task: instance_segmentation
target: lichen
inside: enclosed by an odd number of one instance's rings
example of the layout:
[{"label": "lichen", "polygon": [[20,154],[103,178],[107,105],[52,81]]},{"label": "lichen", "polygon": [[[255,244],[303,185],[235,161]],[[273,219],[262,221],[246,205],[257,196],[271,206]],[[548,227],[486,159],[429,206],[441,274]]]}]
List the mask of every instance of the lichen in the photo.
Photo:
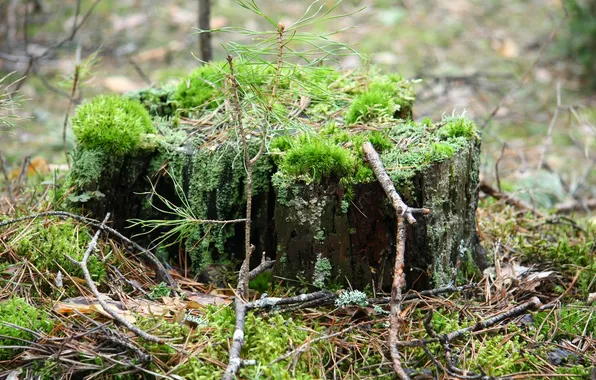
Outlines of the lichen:
[{"label": "lichen", "polygon": [[338,296],[335,301],[335,306],[342,308],[342,307],[355,306],[365,307],[369,305],[367,296],[364,292],[357,290],[352,290],[350,291],[345,291]]},{"label": "lichen", "polygon": [[[192,172],[190,176],[188,199],[194,214],[199,219],[226,220],[244,218],[246,199],[245,185],[246,173],[240,144],[226,143],[214,151],[202,150],[197,151],[192,159]],[[216,226],[205,224],[198,226],[185,243],[195,269],[200,270],[211,263],[230,258],[230,239],[236,235],[236,224],[231,224]],[[272,167],[272,163],[268,157],[263,157],[253,168],[253,197],[269,190]],[[249,149],[251,154],[255,154],[258,148],[256,144],[252,144]],[[255,206],[255,213],[259,211]]]},{"label": "lichen", "polygon": [[73,185],[80,189],[96,186],[106,165],[106,153],[99,149],[84,149],[76,148],[72,154],[75,164],[71,169],[68,176],[69,180],[69,185]]},{"label": "lichen", "polygon": [[332,270],[331,261],[327,258],[325,258],[319,253],[316,260],[314,268],[313,277],[313,285],[320,288],[323,288],[327,282],[331,278]]}]

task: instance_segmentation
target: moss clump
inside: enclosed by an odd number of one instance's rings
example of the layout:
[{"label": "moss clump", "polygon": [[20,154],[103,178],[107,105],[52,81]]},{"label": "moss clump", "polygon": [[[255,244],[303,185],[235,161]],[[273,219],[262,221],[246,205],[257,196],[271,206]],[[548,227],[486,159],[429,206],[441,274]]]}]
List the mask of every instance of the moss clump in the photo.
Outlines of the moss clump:
[{"label": "moss clump", "polygon": [[336,145],[331,142],[325,140],[318,135],[302,135],[295,139],[291,144],[284,157],[279,164],[280,170],[292,176],[303,178],[308,182],[311,181],[320,182],[323,178],[336,177],[338,179],[353,173],[355,166],[355,160],[348,150]]},{"label": "moss clump", "polygon": [[[79,266],[67,259],[67,255],[78,261],[82,258],[91,238],[87,229],[69,221],[51,222],[39,221],[29,226],[20,234],[15,234],[9,244],[14,247],[16,253],[19,257],[26,258],[41,272],[56,273],[63,270],[72,276],[82,278],[83,274]],[[91,255],[87,265],[92,278],[96,281],[101,282],[105,280],[106,276],[104,265],[95,255]]]},{"label": "moss clump", "polygon": [[[15,297],[0,302],[0,346],[27,346],[36,340],[34,334],[28,330],[49,333],[52,331],[54,324],[45,311],[29,305],[26,300],[22,298]],[[9,360],[21,352],[23,349],[4,348],[0,350],[0,360]],[[9,323],[20,326],[25,329],[19,329],[4,324]]]},{"label": "moss clump", "polygon": [[207,108],[214,108],[218,105],[215,99],[215,93],[217,89],[221,87],[225,74],[223,71],[223,64],[219,63],[217,64],[201,66],[195,70],[184,80],[179,84],[173,95],[173,99],[179,107],[187,109],[203,106]]},{"label": "moss clump", "polygon": [[74,134],[78,145],[85,149],[92,150],[97,149],[109,154],[120,156],[134,153],[142,144],[144,135],[156,133],[149,113],[139,102],[114,95],[103,95],[94,98],[78,107],[75,115],[72,120]]},{"label": "moss clump", "polygon": [[396,118],[407,118],[411,116],[411,110],[415,97],[410,82],[406,81],[399,75],[391,75],[387,76],[381,76],[372,81],[369,86],[369,90],[357,96],[346,113],[345,119],[348,124],[365,123],[377,120],[384,121]]},{"label": "moss clump", "polygon": [[[229,73],[229,65],[225,62],[216,62],[216,63],[204,65],[196,69],[185,79],[180,83],[172,95],[172,99],[179,108],[190,109],[200,107],[207,109],[214,109],[224,100],[225,96],[223,92],[225,81]],[[235,74],[240,87],[239,91],[241,99],[247,91],[247,87],[258,87],[264,85],[272,76],[274,70],[271,66],[263,64],[246,64],[238,61],[235,65]]]},{"label": "moss clump", "polygon": [[445,118],[442,122],[443,126],[440,129],[438,135],[444,140],[452,139],[461,137],[469,139],[476,135],[475,127],[472,121],[463,117],[451,117]]},{"label": "moss clump", "polygon": [[357,97],[353,102],[346,115],[346,121],[348,124],[365,123],[375,119],[380,119],[384,120],[392,117],[396,109],[396,107],[391,96],[387,93],[380,91],[372,90]]},{"label": "moss clump", "polygon": [[398,141],[401,146],[387,151],[381,154],[381,158],[390,176],[395,183],[404,184],[416,173],[424,170],[433,164],[450,158],[467,144],[470,139],[477,137],[474,123],[462,116],[446,118],[436,125],[429,125],[425,123],[418,123],[410,122],[395,126],[389,130],[389,137],[394,141]]}]

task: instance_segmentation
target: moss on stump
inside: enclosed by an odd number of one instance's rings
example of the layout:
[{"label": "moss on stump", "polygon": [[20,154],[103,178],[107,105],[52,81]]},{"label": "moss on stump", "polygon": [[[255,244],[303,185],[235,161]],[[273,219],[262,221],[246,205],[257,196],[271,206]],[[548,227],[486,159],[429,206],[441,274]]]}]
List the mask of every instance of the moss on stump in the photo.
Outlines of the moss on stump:
[{"label": "moss on stump", "polygon": [[[259,123],[268,122],[271,126],[266,153],[255,167],[251,242],[256,246],[255,264],[263,251],[278,260],[274,271],[285,277],[301,277],[318,286],[349,282],[356,287],[390,285],[395,248],[395,215],[371,169],[364,160],[362,144],[369,140],[378,152],[399,193],[410,207],[428,207],[432,212],[407,230],[406,259],[408,285],[419,289],[448,283],[452,279],[456,262],[473,263],[472,257],[477,249],[474,215],[476,207],[480,140],[472,122],[463,117],[448,117],[436,124],[427,119],[417,123],[411,121],[414,98],[410,83],[399,76],[356,72],[345,75],[327,67],[282,71],[278,84],[278,100],[270,113],[262,114],[247,106],[245,118],[257,131]],[[134,115],[141,103],[148,111],[136,118],[135,137],[121,149],[110,144],[116,129],[127,127],[119,118],[104,121],[107,130],[97,136],[110,141],[92,143],[75,133],[78,143],[69,182],[75,189],[72,201],[85,203],[85,208],[99,217],[109,211],[115,214],[117,227],[123,227],[129,218],[168,219],[174,216],[156,211],[165,203],[147,192],[154,186],[157,192],[175,205],[186,207],[193,218],[226,220],[244,217],[246,175],[241,144],[226,112],[228,70],[224,64],[216,64],[209,68],[200,68],[178,86],[131,94],[121,99],[123,104],[109,115]],[[215,263],[238,263],[243,256],[243,224],[211,225],[198,225],[169,254],[174,266],[184,252],[196,273]],[[240,100],[247,105],[271,84],[273,73],[267,65],[239,66]],[[249,136],[250,151],[258,150],[259,134]],[[152,118],[151,128],[145,125],[147,114]],[[89,110],[80,107],[78,111],[86,115]],[[209,120],[208,124],[197,124],[201,120]]]}]

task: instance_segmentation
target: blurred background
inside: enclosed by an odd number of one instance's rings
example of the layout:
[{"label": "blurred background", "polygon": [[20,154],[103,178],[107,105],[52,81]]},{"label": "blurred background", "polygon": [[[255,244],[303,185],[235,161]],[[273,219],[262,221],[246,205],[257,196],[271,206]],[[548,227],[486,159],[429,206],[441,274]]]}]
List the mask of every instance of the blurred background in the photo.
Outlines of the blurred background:
[{"label": "blurred background", "polygon": [[[330,64],[348,70],[372,63],[385,72],[398,72],[411,79],[419,79],[414,118],[430,117],[439,121],[444,114],[466,114],[476,122],[483,136],[482,178],[497,188],[515,193],[536,205],[552,207],[564,201],[579,200],[587,210],[586,201],[595,197],[596,131],[596,0],[521,0],[499,1],[457,0],[446,1],[378,0],[359,1],[344,0],[334,14],[354,14],[313,26],[313,32],[324,33],[341,30],[331,38],[347,43],[370,60],[363,60],[355,55],[340,57]],[[0,110],[8,122],[1,126],[0,143],[8,171],[19,171],[26,158],[56,166],[64,163],[62,133],[66,114],[72,115],[77,104],[99,93],[110,92],[119,93],[179,81],[200,64],[199,36],[194,33],[199,24],[200,5],[209,1],[105,0],[0,0],[0,75],[2,90]],[[258,30],[267,28],[260,18],[240,7],[234,0],[215,0],[211,2],[210,28],[232,26]],[[260,8],[272,18],[288,24],[300,17],[312,2],[308,0],[255,0]],[[213,34],[213,59],[223,59],[226,54],[221,42],[232,40],[242,43],[242,37],[231,34]],[[77,63],[88,62],[84,76],[74,97],[70,95]],[[336,2],[320,1],[330,8]],[[72,137],[68,131],[66,140],[72,146]]]}]

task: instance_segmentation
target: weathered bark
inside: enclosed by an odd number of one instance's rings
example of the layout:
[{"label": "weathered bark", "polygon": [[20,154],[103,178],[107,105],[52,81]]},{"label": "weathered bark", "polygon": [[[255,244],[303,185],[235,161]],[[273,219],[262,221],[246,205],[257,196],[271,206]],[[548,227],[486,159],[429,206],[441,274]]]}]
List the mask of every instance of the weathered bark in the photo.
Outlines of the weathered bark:
[{"label": "weathered bark", "polygon": [[[329,280],[363,288],[368,284],[390,288],[395,248],[396,215],[379,182],[355,185],[355,194],[346,212],[342,211],[343,190],[336,181],[328,180],[321,184],[294,184],[289,195],[274,192],[268,178],[277,170],[267,156],[258,165],[259,190],[253,197],[251,242],[256,246],[255,265],[264,251],[276,260],[275,272],[284,277],[301,276],[312,282],[318,258],[327,258],[333,268]],[[407,246],[405,255],[407,288],[421,289],[448,284],[452,279],[457,259],[471,263],[478,247],[475,226],[475,211],[477,203],[479,143],[474,139],[451,158],[416,174],[406,186],[396,187],[404,202],[414,208],[428,207],[432,212],[426,216],[417,216],[417,224],[406,226]],[[148,178],[155,178],[154,167],[178,165],[185,191],[198,217],[209,219],[233,219],[243,217],[245,204],[243,198],[243,165],[234,150],[224,146],[215,151],[203,152],[199,150],[189,151],[177,163],[169,162],[161,155],[152,152],[144,156],[123,158],[118,164],[110,161],[105,175],[95,189],[104,193],[106,197],[92,201],[85,206],[96,215],[112,212],[116,229],[125,227],[129,218],[156,218],[155,211],[146,205],[147,196],[139,194],[150,190]],[[241,259],[244,245],[243,224],[213,227],[205,238],[206,226],[189,239],[186,248],[195,270],[200,270],[206,262],[200,260]],[[158,192],[175,200],[172,182],[165,176],[158,181]],[[207,181],[215,181],[209,189],[198,189]],[[211,166],[211,162],[217,163],[218,175]]]},{"label": "weathered bark", "polygon": [[[277,253],[277,272],[285,276],[300,274],[308,279],[313,277],[318,255],[330,259],[333,269],[331,279],[340,282],[349,281],[354,287],[362,288],[369,283],[390,288],[394,255],[396,220],[395,211],[378,182],[356,185],[354,198],[346,214],[341,211],[342,192],[336,183],[303,187],[292,198],[280,204],[279,197],[275,207],[275,226],[277,246],[281,248]],[[470,144],[451,158],[415,175],[409,187],[396,186],[405,203],[416,208],[426,207],[432,211],[429,215],[417,217],[417,224],[406,226],[407,246],[405,257],[407,287],[419,289],[445,285],[451,281],[459,255],[464,262],[473,263],[472,256],[478,248],[475,229],[475,211],[477,203],[479,144],[471,139]]]}]

